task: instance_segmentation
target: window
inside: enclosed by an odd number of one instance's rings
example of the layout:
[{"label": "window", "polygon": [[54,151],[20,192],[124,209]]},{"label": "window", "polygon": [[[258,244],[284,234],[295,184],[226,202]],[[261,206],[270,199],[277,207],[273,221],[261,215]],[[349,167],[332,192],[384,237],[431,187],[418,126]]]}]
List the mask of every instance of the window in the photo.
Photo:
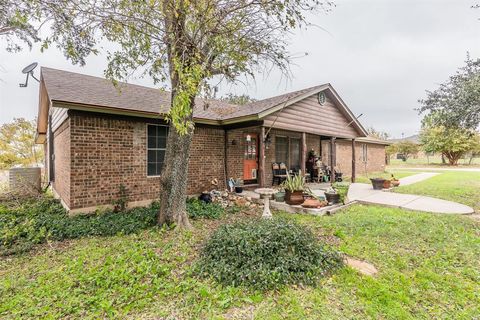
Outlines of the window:
[{"label": "window", "polygon": [[147,125],[147,176],[156,176],[160,175],[163,165],[165,155],[166,147],[166,143],[168,131],[168,127],[160,125]]},{"label": "window", "polygon": [[288,165],[288,153],[289,147],[288,138],[286,137],[281,137],[277,136],[275,139],[275,158],[277,163],[283,163],[287,165]]},{"label": "window", "polygon": [[362,160],[363,162],[367,162],[368,158],[368,153],[367,155],[368,149],[368,148],[367,144],[362,144]]},{"label": "window", "polygon": [[291,138],[290,141],[290,160],[289,169],[291,169],[295,171],[297,171],[301,169],[301,158],[300,160],[301,152],[301,140],[296,138]]}]

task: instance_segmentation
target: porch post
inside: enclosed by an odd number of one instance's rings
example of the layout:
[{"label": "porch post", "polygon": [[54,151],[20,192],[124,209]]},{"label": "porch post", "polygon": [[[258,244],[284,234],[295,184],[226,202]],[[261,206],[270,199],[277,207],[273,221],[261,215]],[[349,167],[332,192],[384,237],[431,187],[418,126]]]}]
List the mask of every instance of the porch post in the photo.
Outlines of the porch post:
[{"label": "porch post", "polygon": [[352,139],[352,167],[351,182],[354,183],[356,178],[356,163],[355,146],[355,139]]},{"label": "porch post", "polygon": [[259,186],[261,187],[265,187],[265,136],[265,127],[261,126],[261,131],[259,145]]},{"label": "porch post", "polygon": [[306,154],[307,150],[306,143],[306,133],[304,132],[302,132],[301,141],[301,166],[302,174],[305,175],[306,173]]},{"label": "porch post", "polygon": [[330,182],[333,183],[335,182],[335,175],[334,171],[336,159],[336,148],[335,137],[331,137],[330,144],[330,152],[331,150],[330,157],[330,163],[331,169]]}]

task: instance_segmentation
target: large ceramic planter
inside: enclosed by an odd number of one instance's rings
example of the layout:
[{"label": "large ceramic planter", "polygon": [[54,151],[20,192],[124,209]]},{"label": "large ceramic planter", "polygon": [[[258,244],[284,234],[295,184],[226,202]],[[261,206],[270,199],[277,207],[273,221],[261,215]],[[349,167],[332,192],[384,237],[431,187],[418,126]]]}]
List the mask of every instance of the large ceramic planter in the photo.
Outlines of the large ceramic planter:
[{"label": "large ceramic planter", "polygon": [[303,203],[304,201],[303,195],[303,191],[296,191],[292,192],[287,190],[285,196],[285,202],[290,205],[299,205]]},{"label": "large ceramic planter", "polygon": [[370,179],[374,190],[382,190],[384,185],[385,179],[381,178],[372,178]]},{"label": "large ceramic planter", "polygon": [[334,204],[339,203],[340,199],[340,195],[336,193],[330,193],[326,192],[325,194],[326,200],[329,204]]}]

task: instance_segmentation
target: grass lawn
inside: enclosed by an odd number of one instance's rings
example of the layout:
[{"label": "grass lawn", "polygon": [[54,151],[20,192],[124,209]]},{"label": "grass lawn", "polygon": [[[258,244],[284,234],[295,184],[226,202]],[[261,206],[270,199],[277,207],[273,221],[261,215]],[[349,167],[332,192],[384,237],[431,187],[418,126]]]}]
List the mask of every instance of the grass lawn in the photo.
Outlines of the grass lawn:
[{"label": "grass lawn", "polygon": [[[390,159],[390,166],[395,167],[408,167],[427,166],[425,167],[432,166],[434,167],[439,166],[448,167],[448,165],[442,163],[441,156],[435,156],[428,159],[426,157],[418,158],[410,158],[405,161],[398,159]],[[469,158],[459,160],[458,165],[468,167],[476,167],[480,166],[480,158],[473,158],[471,164]]]},{"label": "grass lawn", "polygon": [[401,186],[395,189],[396,192],[431,196],[453,201],[468,205],[474,208],[476,212],[480,212],[480,172],[443,171],[440,174],[429,179],[407,186]]},{"label": "grass lawn", "polygon": [[319,237],[334,245],[344,253],[373,263],[380,271],[376,277],[362,276],[350,268],[346,268],[323,280],[314,288],[291,287],[281,292],[260,293],[232,287],[222,287],[209,280],[198,280],[191,271],[198,247],[211,231],[223,222],[246,218],[242,214],[230,215],[219,220],[194,220],[194,231],[173,232],[154,228],[136,234],[107,237],[92,237],[46,244],[27,254],[0,258],[0,319],[34,318],[90,318],[197,319],[243,319],[247,318],[264,319],[427,319],[435,318],[472,319],[480,314],[480,244],[479,223],[465,217],[429,214],[372,206],[355,205],[333,216],[284,215],[310,226]]},{"label": "grass lawn", "polygon": [[378,177],[385,178],[391,178],[391,175],[394,174],[395,178],[399,179],[400,178],[406,177],[412,175],[417,174],[420,172],[416,172],[412,171],[413,172],[406,171],[386,170],[388,171],[380,172],[382,171],[369,173],[368,176],[364,175],[361,174],[356,176],[356,181],[354,182],[361,183],[370,183],[372,182],[368,179],[370,178],[374,178]]}]

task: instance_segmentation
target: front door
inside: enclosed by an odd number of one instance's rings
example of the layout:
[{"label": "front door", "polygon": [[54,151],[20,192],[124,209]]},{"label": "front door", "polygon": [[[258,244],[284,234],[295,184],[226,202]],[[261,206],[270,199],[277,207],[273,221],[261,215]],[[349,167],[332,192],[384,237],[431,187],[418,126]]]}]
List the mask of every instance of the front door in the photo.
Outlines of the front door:
[{"label": "front door", "polygon": [[243,177],[245,183],[254,183],[257,181],[258,159],[258,135],[254,134],[248,134],[244,136],[245,145],[244,154]]}]

